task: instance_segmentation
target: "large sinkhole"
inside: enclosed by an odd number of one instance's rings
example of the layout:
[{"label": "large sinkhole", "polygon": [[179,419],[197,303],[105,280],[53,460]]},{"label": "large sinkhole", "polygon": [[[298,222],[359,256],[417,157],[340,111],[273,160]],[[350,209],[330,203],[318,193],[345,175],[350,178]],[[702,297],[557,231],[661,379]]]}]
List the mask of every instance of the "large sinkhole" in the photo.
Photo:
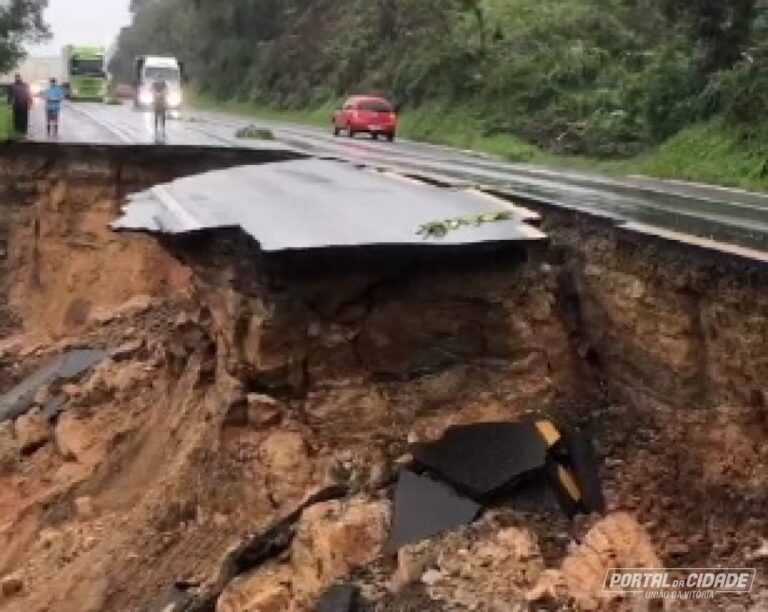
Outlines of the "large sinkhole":
[{"label": "large sinkhole", "polygon": [[[768,274],[761,264],[631,233],[575,213],[542,208],[540,229],[548,240],[522,244],[431,250],[362,245],[268,253],[247,233],[229,224],[186,232],[115,233],[110,228],[130,195],[208,171],[289,161],[296,157],[286,152],[22,145],[1,149],[0,232],[3,259],[0,268],[0,382],[4,393],[67,351],[106,351],[94,366],[69,377],[50,377],[26,399],[23,412],[0,423],[0,577],[5,581],[0,610],[24,610],[241,609],[270,597],[275,609],[307,609],[339,579],[359,585],[375,610],[435,609],[460,603],[450,594],[461,587],[479,602],[495,593],[507,603],[526,600],[548,567],[562,576],[552,604],[605,602],[589,590],[591,575],[586,569],[579,592],[569,571],[588,562],[568,557],[568,541],[590,543],[590,526],[619,539],[642,529],[644,551],[611,549],[626,564],[654,559],[668,567],[754,566],[767,525],[768,487]],[[595,446],[609,517],[570,522],[535,482],[517,497],[487,510],[474,527],[447,534],[398,559],[384,553],[394,477],[412,442],[435,440],[450,426],[525,419],[547,419],[588,432]],[[531,546],[523,557],[496,555],[486,565],[469,557],[455,577],[451,569],[468,549],[472,558],[523,534]],[[232,565],[228,551],[245,540],[248,564]],[[509,587],[500,596],[492,575],[506,576]]]}]

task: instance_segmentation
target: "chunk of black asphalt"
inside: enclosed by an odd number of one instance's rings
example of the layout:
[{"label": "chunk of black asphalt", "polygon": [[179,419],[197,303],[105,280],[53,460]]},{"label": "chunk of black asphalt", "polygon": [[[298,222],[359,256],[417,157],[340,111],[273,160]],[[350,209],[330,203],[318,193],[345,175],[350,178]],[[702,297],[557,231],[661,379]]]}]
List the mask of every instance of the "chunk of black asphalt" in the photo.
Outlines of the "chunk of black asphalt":
[{"label": "chunk of black asphalt", "polygon": [[53,421],[64,411],[66,404],[66,397],[63,395],[58,395],[44,405],[42,412],[42,416],[49,421]]},{"label": "chunk of black asphalt", "polygon": [[523,478],[544,471],[548,449],[548,444],[538,430],[535,421],[522,421],[513,423],[481,423],[449,428],[441,439],[433,442],[419,444],[412,446],[412,454],[416,462],[434,472],[453,485],[460,491],[479,501],[485,501],[507,491],[509,487],[517,483]]},{"label": "chunk of black asphalt", "polygon": [[574,478],[581,493],[580,507],[583,511],[588,512],[605,513],[605,500],[600,479],[598,466],[593,446],[589,437],[582,430],[570,430],[563,433],[562,441],[567,453],[567,460]]},{"label": "chunk of black asphalt", "polygon": [[525,479],[508,492],[500,503],[505,507],[514,509],[518,511],[534,513],[544,511],[556,511],[561,507],[560,501],[553,492],[550,484],[546,478]]},{"label": "chunk of black asphalt", "polygon": [[74,379],[93,367],[108,357],[108,352],[101,350],[88,350],[74,350],[54,358],[0,398],[0,422],[16,418],[30,409],[34,404],[35,396],[40,389],[56,382]]},{"label": "chunk of black asphalt", "polygon": [[402,471],[395,492],[393,521],[389,539],[386,549],[389,553],[395,552],[405,545],[419,542],[439,534],[473,522],[481,511],[481,506],[473,501],[460,495],[447,485],[409,471]]},{"label": "chunk of black asphalt", "polygon": [[359,589],[356,585],[345,583],[340,583],[333,586],[324,593],[319,600],[314,608],[315,612],[356,612],[358,608]]}]

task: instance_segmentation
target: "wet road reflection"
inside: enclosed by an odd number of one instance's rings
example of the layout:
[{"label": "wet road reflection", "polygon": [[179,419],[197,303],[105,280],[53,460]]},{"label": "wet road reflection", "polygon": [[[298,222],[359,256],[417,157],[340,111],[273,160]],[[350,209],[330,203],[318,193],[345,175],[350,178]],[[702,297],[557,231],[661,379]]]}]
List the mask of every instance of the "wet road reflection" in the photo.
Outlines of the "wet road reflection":
[{"label": "wet road reflection", "polygon": [[[562,171],[518,164],[444,147],[402,140],[392,143],[359,137],[355,139],[333,137],[330,133],[313,128],[258,121],[258,125],[272,130],[279,141],[317,156],[338,158],[361,164],[403,171],[411,175],[426,175],[441,183],[467,183],[490,187],[513,198],[535,200],[624,222],[635,222],[762,250],[768,252],[768,196],[697,185],[690,185],[645,178],[615,179],[570,171]],[[115,142],[129,144],[155,144],[152,112],[136,112],[128,105],[118,106],[79,104],[64,110],[62,121],[61,142]],[[182,145],[244,147],[262,147],[269,142],[235,138],[235,131],[254,120],[220,113],[196,112],[183,114],[179,119],[169,119],[164,144],[168,147]]]}]

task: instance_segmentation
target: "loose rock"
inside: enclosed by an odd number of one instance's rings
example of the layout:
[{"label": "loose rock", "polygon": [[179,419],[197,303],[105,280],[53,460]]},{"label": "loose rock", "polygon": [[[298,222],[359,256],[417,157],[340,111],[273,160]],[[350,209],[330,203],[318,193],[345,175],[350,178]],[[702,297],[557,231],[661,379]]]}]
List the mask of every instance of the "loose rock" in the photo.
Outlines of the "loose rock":
[{"label": "loose rock", "polygon": [[12,597],[18,594],[23,590],[24,584],[22,579],[17,575],[9,575],[0,579],[0,591],[4,597]]},{"label": "loose rock", "polygon": [[96,308],[90,314],[89,318],[92,322],[102,324],[108,323],[116,320],[142,313],[147,310],[153,305],[154,301],[150,295],[137,295],[120,305],[115,307],[105,308]]},{"label": "loose rock", "polygon": [[40,410],[36,408],[26,414],[19,417],[15,422],[15,434],[20,450],[22,454],[28,454],[36,450],[47,443],[51,438],[51,429],[46,419],[40,414]]},{"label": "loose rock", "polygon": [[12,471],[17,464],[20,449],[14,434],[14,424],[11,422],[0,423],[0,474]]},{"label": "loose rock", "polygon": [[608,569],[618,567],[643,568],[662,568],[663,564],[655,552],[649,536],[643,527],[630,515],[623,513],[616,513],[608,516],[597,522],[585,537],[582,544],[578,546],[567,556],[562,565],[562,572],[570,597],[583,609],[596,609],[604,600],[617,597],[617,595],[603,593],[603,583]]},{"label": "loose rock", "polygon": [[89,519],[94,515],[94,511],[92,498],[88,497],[80,497],[75,500],[75,508],[78,516],[82,519]]},{"label": "loose rock", "polygon": [[259,456],[268,473],[268,486],[274,498],[279,501],[291,498],[301,499],[310,480],[312,469],[307,443],[300,433],[289,431],[277,431],[266,437],[259,450]]},{"label": "loose rock", "polygon": [[55,428],[55,442],[58,453],[66,460],[81,462],[84,460],[86,452],[91,442],[88,429],[74,414],[68,413],[61,416]]},{"label": "loose rock", "polygon": [[268,565],[242,577],[235,579],[226,589],[220,597],[216,606],[216,612],[286,612],[290,607],[292,599],[291,585],[292,581],[292,572],[290,567],[286,565]]},{"label": "loose rock", "polygon": [[352,569],[369,563],[380,555],[386,538],[390,516],[390,508],[388,502],[369,502],[357,499],[345,502],[333,501],[316,505],[306,510],[300,521],[293,547],[292,560],[296,573],[294,588],[307,597],[314,599],[335,580],[345,577]]},{"label": "loose rock", "polygon": [[443,580],[445,577],[443,573],[437,570],[429,570],[423,574],[421,578],[421,582],[428,586],[432,586]]},{"label": "loose rock", "polygon": [[258,429],[268,427],[275,425],[280,421],[281,415],[279,402],[273,398],[269,396],[261,394],[248,394],[247,399],[247,421],[249,425]]}]

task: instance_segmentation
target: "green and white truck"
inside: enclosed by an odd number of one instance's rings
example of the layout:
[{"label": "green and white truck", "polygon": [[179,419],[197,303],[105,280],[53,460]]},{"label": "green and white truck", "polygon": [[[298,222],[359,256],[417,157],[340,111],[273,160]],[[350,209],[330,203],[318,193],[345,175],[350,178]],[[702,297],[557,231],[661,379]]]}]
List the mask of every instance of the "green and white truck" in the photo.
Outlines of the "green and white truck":
[{"label": "green and white truck", "polygon": [[103,101],[107,95],[109,78],[107,72],[107,53],[105,47],[95,46],[66,45],[62,51],[63,69],[63,84],[69,98],[73,100],[94,100]]}]

